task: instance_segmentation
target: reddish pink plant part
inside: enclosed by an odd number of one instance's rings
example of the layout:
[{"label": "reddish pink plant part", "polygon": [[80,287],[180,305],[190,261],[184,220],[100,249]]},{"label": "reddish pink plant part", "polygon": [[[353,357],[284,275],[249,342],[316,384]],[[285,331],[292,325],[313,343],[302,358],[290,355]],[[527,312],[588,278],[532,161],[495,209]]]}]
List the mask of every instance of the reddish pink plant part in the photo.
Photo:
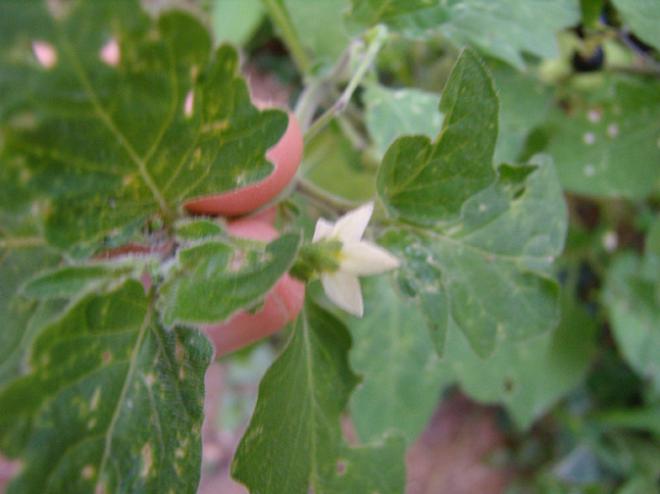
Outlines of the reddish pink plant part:
[{"label": "reddish pink plant part", "polygon": [[[304,284],[285,274],[266,296],[262,307],[255,314],[243,310],[224,323],[204,327],[205,331],[213,342],[218,356],[232,352],[271,335],[296,319],[303,306],[305,291]],[[246,218],[230,223],[228,229],[232,235],[256,240],[269,241],[277,237],[278,233],[270,224],[251,218]]]},{"label": "reddish pink plant part", "polygon": [[303,147],[303,136],[295,116],[289,112],[289,119],[287,129],[278,143],[267,151],[266,157],[274,166],[274,170],[268,177],[254,184],[224,193],[192,200],[186,204],[187,211],[195,214],[218,215],[233,217],[246,214],[259,208],[275,198],[289,183],[295,175],[302,159]]}]

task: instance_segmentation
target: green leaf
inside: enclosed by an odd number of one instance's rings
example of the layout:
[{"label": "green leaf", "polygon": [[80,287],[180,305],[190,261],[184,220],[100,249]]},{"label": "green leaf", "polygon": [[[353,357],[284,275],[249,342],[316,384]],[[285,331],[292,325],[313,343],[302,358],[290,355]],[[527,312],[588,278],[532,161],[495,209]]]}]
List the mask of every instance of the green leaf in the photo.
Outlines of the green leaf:
[{"label": "green leaf", "polygon": [[571,292],[564,296],[561,324],[555,331],[533,337],[527,340],[500,346],[487,360],[475,356],[465,338],[457,331],[450,330],[441,369],[455,378],[463,391],[480,402],[503,404],[511,414],[516,424],[522,429],[528,428],[562,396],[579,384],[585,376],[595,349],[596,322],[585,310],[576,305]]},{"label": "green leaf", "polygon": [[210,237],[216,237],[225,233],[224,230],[218,221],[210,218],[189,218],[178,222],[175,226],[175,233],[177,240],[183,243],[192,242]]},{"label": "green leaf", "polygon": [[102,289],[103,284],[120,279],[133,272],[133,266],[128,263],[99,263],[94,264],[66,266],[43,273],[29,280],[24,286],[22,290],[25,295],[32,298],[43,299],[71,298],[83,291]]},{"label": "green leaf", "polygon": [[655,220],[651,226],[646,238],[645,245],[645,253],[643,259],[642,271],[645,278],[655,285],[655,295],[656,299],[660,304],[660,216],[657,216]]},{"label": "green leaf", "polygon": [[384,155],[390,145],[398,138],[404,135],[425,135],[430,138],[434,138],[440,132],[443,116],[437,111],[440,101],[439,95],[416,89],[392,89],[376,84],[368,85],[364,94],[364,101],[366,106],[365,123],[380,155]]},{"label": "green leaf", "polygon": [[247,486],[252,493],[287,494],[307,494],[311,488],[316,494],[356,492],[403,493],[404,475],[403,461],[404,445],[402,440],[389,438],[384,445],[349,448],[343,443],[339,418],[358,379],[348,367],[347,354],[351,343],[349,334],[343,324],[310,302],[305,308],[284,351],[268,371],[260,384],[259,395],[254,414],[237,451],[232,468],[232,475]]},{"label": "green leaf", "polygon": [[[497,99],[490,77],[476,56],[467,50],[457,62],[443,93],[440,108],[445,115],[443,128],[435,144],[423,136],[403,137],[394,142],[384,158],[378,177],[378,191],[389,213],[400,220],[428,225],[437,224],[435,231],[401,225],[393,228],[380,239],[385,246],[398,252],[405,263],[400,271],[402,292],[416,299],[427,319],[437,351],[442,352],[450,317],[465,334],[473,349],[482,357],[493,352],[497,340],[510,339],[519,340],[554,327],[558,321],[557,286],[546,270],[562,249],[566,228],[566,208],[552,165],[547,159],[539,158],[528,167],[500,166],[498,178],[491,165],[497,131]],[[438,222],[454,219],[454,224]]]},{"label": "green leaf", "polygon": [[482,357],[491,354],[498,343],[507,340],[522,340],[555,327],[559,320],[558,287],[548,270],[555,257],[561,253],[566,231],[567,215],[562,193],[551,162],[547,158],[539,157],[532,162],[533,167],[500,166],[498,183],[472,197],[463,204],[461,223],[447,229],[427,230],[402,225],[392,228],[380,239],[381,243],[399,255],[403,262],[399,272],[401,291],[406,295],[415,298],[427,319],[437,350],[442,352],[448,327],[456,327],[463,332],[473,350]]},{"label": "green leaf", "polygon": [[648,431],[660,437],[660,407],[656,406],[651,406],[640,408],[627,408],[616,410],[608,410],[598,415],[596,421],[600,424],[614,428],[626,428],[643,431]]},{"label": "green leaf", "polygon": [[660,19],[660,4],[654,0],[613,0],[613,4],[618,10],[622,17],[624,22],[631,31],[642,40],[660,50],[660,32],[658,29],[658,23]]},{"label": "green leaf", "polygon": [[0,332],[0,387],[22,372],[24,354],[28,350],[31,339],[39,328],[41,321],[57,308],[57,304],[43,304],[27,298],[20,293],[20,288],[25,280],[41,270],[52,266],[59,262],[60,256],[55,250],[47,246],[32,214],[22,212],[8,212],[3,207],[0,211],[0,318],[2,325]]},{"label": "green leaf", "polygon": [[568,101],[568,113],[557,112],[552,121],[554,130],[547,151],[554,157],[562,185],[569,191],[594,196],[642,198],[660,189],[660,94],[660,83],[649,79],[618,77],[607,81],[602,85],[574,93],[573,98]]},{"label": "green leaf", "polygon": [[660,332],[660,299],[656,296],[657,288],[655,281],[646,277],[653,273],[646,273],[642,268],[642,261],[636,256],[630,253],[619,256],[609,268],[603,295],[603,302],[610,315],[613,335],[624,358],[632,368],[642,376],[650,380],[656,389],[660,389]]},{"label": "green leaf", "polygon": [[78,301],[64,316],[48,325],[35,340],[30,357],[30,373],[4,389],[0,395],[3,411],[0,417],[0,443],[6,452],[19,456],[23,463],[22,470],[9,489],[9,493],[102,492],[133,492],[154,493],[167,492],[194,493],[199,479],[201,452],[200,433],[203,416],[203,376],[212,354],[210,343],[199,332],[182,329],[167,331],[158,325],[151,302],[138,281],[130,280],[111,292],[89,294]]},{"label": "green leaf", "polygon": [[348,325],[355,342],[350,357],[351,365],[362,378],[361,384],[352,397],[351,410],[354,423],[361,440],[373,440],[381,437],[388,431],[402,432],[410,444],[415,441],[428,422],[437,405],[442,389],[452,380],[451,372],[440,365],[440,360],[429,340],[425,321],[414,302],[400,297],[388,276],[365,279],[362,283],[365,307],[363,319],[351,318]]},{"label": "green leaf", "polygon": [[[24,6],[38,22],[17,22],[9,25],[4,37],[15,58],[3,55],[0,68],[17,85],[25,83],[13,74],[30,69],[27,78],[31,90],[22,105],[14,102],[14,113],[23,112],[5,132],[7,152],[24,157],[32,171],[31,184],[47,192],[52,201],[46,228],[47,238],[53,243],[64,248],[81,241],[94,242],[129,225],[139,224],[157,214],[169,221],[186,199],[239,187],[264,177],[272,168],[263,156],[287,128],[286,114],[275,110],[260,112],[251,105],[246,85],[239,75],[237,53],[226,45],[213,52],[209,33],[195,18],[181,12],[169,11],[154,20],[141,11],[138,0],[103,2],[85,0],[69,4],[55,15],[47,12],[46,3],[33,1]],[[36,63],[30,49],[33,39],[49,44],[56,54],[55,64],[48,69]],[[119,63],[115,66],[103,60],[100,53],[113,39],[118,42]],[[0,17],[12,16],[14,2],[1,2]],[[13,85],[6,92],[13,94]]]},{"label": "green leaf", "polygon": [[448,38],[458,46],[469,45],[521,69],[525,67],[522,51],[543,58],[554,58],[558,53],[556,33],[560,30],[578,23],[580,18],[578,2],[574,0],[502,0],[495,2],[488,0],[402,0],[386,2],[375,0],[360,1],[353,0],[352,22],[368,26],[383,22],[393,29],[415,38],[426,37],[439,33]]},{"label": "green leaf", "polygon": [[559,54],[556,37],[558,31],[577,24],[580,18],[579,8],[575,0],[500,0],[496,4],[489,0],[472,0],[468,1],[454,0],[450,8],[450,20],[440,32],[458,45],[468,44],[476,47],[484,52],[508,63],[519,69],[523,69],[525,65],[521,52],[529,53],[543,59],[554,58]]},{"label": "green leaf", "polygon": [[265,13],[262,4],[261,0],[213,0],[212,7],[212,25],[214,34],[217,42],[229,42],[237,45],[241,45],[247,42],[257,28]]},{"label": "green leaf", "polygon": [[640,474],[627,479],[620,489],[616,491],[616,494],[646,494],[652,492],[657,489],[657,480],[650,476]]},{"label": "green leaf", "polygon": [[546,121],[552,102],[552,93],[550,89],[528,74],[521,73],[501,63],[492,63],[490,66],[495,85],[500,102],[499,123],[499,133],[494,158],[495,163],[510,162],[517,162],[520,158],[525,146],[526,141],[532,131]]},{"label": "green leaf", "polygon": [[159,308],[163,322],[168,326],[179,323],[199,324],[204,323],[213,323],[225,320],[242,308],[254,307],[274,285],[278,279],[290,269],[296,257],[300,243],[300,236],[296,234],[286,234],[266,245],[251,242],[252,248],[240,248],[220,239],[205,241],[179,250],[174,265],[167,268],[165,280],[160,289]]},{"label": "green leaf", "polygon": [[344,26],[344,12],[348,6],[349,0],[316,0],[312,2],[305,0],[280,0],[284,5],[301,43],[312,55],[315,63],[327,66],[335,62],[346,48],[351,40]]},{"label": "green leaf", "polygon": [[583,25],[590,28],[597,28],[600,21],[600,17],[603,9],[604,0],[580,0],[580,7]]},{"label": "green leaf", "polygon": [[495,177],[492,160],[497,134],[498,102],[491,78],[482,63],[473,52],[468,50],[463,53],[457,62],[445,87],[440,104],[440,111],[445,116],[441,132],[434,143],[424,136],[408,136],[400,138],[391,145],[384,158],[378,175],[378,191],[390,214],[404,220],[427,225],[456,218],[464,201],[492,183]]},{"label": "green leaf", "polygon": [[380,23],[385,23],[392,29],[414,37],[421,36],[448,21],[449,17],[447,8],[436,0],[390,0],[386,2],[379,0],[351,0],[352,7],[348,14],[348,23],[362,27],[370,27]]},{"label": "green leaf", "polygon": [[[23,2],[13,1],[3,1],[0,5],[0,66],[0,125],[12,117],[24,98],[28,97],[34,86],[34,81],[31,77],[35,63],[31,51],[31,40],[21,35],[19,31],[23,26],[31,26],[35,32],[47,33],[49,29],[47,17],[43,8],[35,8],[37,0],[27,0]],[[32,115],[28,114],[22,119],[23,123],[30,123]],[[6,69],[11,66],[11,70]]]},{"label": "green leaf", "polygon": [[373,198],[375,191],[375,170],[366,166],[363,156],[345,136],[337,123],[333,122],[325,129],[314,137],[305,147],[304,173],[307,179],[328,192],[347,199],[357,201],[367,201]]}]

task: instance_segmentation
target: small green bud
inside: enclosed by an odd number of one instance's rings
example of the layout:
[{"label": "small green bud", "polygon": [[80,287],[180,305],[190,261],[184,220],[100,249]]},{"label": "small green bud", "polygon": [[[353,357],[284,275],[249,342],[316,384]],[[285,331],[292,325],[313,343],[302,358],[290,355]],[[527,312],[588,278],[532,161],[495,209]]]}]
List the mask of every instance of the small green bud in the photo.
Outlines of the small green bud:
[{"label": "small green bud", "polygon": [[300,250],[296,261],[290,272],[292,276],[303,281],[309,281],[322,273],[334,272],[338,270],[340,266],[340,257],[342,244],[340,240],[330,239],[303,245]]}]

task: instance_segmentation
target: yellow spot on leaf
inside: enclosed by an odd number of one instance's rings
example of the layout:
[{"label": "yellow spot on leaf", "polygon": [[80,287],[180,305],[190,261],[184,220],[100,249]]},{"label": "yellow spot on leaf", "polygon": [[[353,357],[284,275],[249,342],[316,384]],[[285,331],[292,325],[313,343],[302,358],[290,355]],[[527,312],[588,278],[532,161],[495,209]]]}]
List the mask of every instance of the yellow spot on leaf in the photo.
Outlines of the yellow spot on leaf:
[{"label": "yellow spot on leaf", "polygon": [[229,122],[226,120],[217,120],[219,121],[212,122],[203,126],[201,131],[204,133],[219,133],[223,131],[229,127]]},{"label": "yellow spot on leaf", "polygon": [[150,444],[146,443],[143,447],[141,451],[142,461],[141,477],[147,477],[151,470],[153,463],[152,450]]},{"label": "yellow spot on leaf", "polygon": [[100,393],[100,388],[97,387],[94,392],[90,401],[90,411],[95,411],[98,406],[100,398],[101,392]]},{"label": "yellow spot on leaf", "polygon": [[91,465],[87,465],[82,469],[81,474],[82,478],[88,480],[93,478],[95,471],[93,466]]}]

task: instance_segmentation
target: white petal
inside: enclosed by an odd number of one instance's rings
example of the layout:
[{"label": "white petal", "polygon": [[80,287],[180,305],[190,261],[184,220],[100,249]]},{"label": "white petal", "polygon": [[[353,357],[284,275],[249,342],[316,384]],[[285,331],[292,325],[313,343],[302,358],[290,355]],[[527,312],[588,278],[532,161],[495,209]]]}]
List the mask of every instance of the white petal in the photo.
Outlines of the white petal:
[{"label": "white petal", "polygon": [[347,213],[343,216],[334,224],[333,235],[343,241],[357,241],[361,239],[367,226],[373,212],[374,207],[374,203],[370,202],[354,210]]},{"label": "white petal", "polygon": [[312,241],[315,242],[324,238],[326,238],[332,233],[334,225],[330,222],[320,217],[317,221]]},{"label": "white petal", "polygon": [[382,273],[399,267],[399,260],[386,250],[372,243],[363,241],[357,242],[345,242],[342,247],[341,256],[340,270],[355,275],[369,275]]},{"label": "white petal", "polygon": [[363,314],[363,303],[359,281],[354,275],[338,271],[333,273],[326,273],[321,276],[321,281],[325,292],[329,299],[339,307],[349,313],[361,318]]}]

